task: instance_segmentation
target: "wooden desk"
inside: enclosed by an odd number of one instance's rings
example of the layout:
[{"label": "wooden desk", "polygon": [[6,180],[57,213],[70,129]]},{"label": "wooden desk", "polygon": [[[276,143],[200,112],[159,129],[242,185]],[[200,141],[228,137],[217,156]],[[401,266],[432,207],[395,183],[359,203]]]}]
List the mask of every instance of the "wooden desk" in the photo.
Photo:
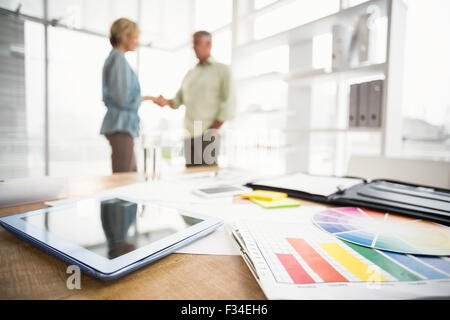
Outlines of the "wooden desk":
[{"label": "wooden desk", "polygon": [[[0,229],[0,299],[266,299],[263,293],[240,256],[227,256],[174,254],[138,270],[118,280],[111,282],[104,282],[95,278],[82,274],[80,290],[70,290],[65,286],[68,277],[66,264],[38,249],[1,228]],[[95,192],[145,180],[141,175],[128,173],[104,177],[76,178],[69,179],[69,197],[88,195]],[[0,216],[4,216],[47,207],[42,202],[4,208],[0,208]]]}]

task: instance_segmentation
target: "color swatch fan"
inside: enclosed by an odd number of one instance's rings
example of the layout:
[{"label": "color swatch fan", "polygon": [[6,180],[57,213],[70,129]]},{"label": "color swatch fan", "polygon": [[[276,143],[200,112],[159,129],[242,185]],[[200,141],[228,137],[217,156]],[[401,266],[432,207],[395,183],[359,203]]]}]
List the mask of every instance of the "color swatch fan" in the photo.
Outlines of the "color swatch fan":
[{"label": "color swatch fan", "polygon": [[340,239],[364,246],[389,251],[412,254],[446,256],[450,255],[450,228],[439,224],[422,220],[357,208],[346,207],[330,209],[313,215],[313,222],[322,229],[334,235]]}]

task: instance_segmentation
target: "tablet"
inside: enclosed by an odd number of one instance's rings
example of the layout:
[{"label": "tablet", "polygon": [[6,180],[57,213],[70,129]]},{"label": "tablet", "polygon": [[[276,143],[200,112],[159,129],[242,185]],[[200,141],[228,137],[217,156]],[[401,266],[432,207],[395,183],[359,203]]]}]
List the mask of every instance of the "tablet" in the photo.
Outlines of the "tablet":
[{"label": "tablet", "polygon": [[236,185],[219,185],[217,186],[202,187],[193,190],[194,194],[207,198],[222,197],[237,195],[245,193],[252,191],[253,190],[247,187]]},{"label": "tablet", "polygon": [[0,223],[4,228],[41,249],[71,265],[78,265],[83,272],[103,280],[113,280],[165,256],[213,231],[223,224],[222,220],[180,210],[117,196],[113,197],[92,198],[80,200],[70,204],[28,212],[0,218]]}]

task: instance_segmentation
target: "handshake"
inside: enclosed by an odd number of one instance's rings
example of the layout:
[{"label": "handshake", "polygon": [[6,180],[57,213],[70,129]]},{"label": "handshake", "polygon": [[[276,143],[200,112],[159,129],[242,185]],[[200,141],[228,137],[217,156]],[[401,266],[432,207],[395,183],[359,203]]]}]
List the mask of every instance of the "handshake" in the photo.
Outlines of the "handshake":
[{"label": "handshake", "polygon": [[145,95],[144,100],[149,100],[153,102],[161,107],[163,107],[167,105],[171,106],[172,104],[171,100],[169,100],[165,98],[161,95],[157,97],[150,96],[146,96]]}]

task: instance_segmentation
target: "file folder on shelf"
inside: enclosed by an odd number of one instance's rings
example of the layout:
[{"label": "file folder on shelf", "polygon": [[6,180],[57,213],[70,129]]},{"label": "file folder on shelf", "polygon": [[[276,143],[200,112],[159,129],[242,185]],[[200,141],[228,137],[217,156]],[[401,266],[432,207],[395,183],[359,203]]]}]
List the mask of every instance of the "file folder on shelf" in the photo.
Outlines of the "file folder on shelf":
[{"label": "file folder on shelf", "polygon": [[367,127],[369,123],[368,118],[369,117],[368,104],[369,84],[370,83],[367,82],[359,84],[358,103],[358,119],[357,123],[358,127]]},{"label": "file folder on shelf", "polygon": [[374,180],[370,182],[359,178],[348,178],[317,176],[300,173],[247,183],[246,186],[255,189],[277,191],[286,193],[291,197],[337,206],[350,206],[410,216],[435,221],[450,226],[450,190],[406,183],[390,180]]},{"label": "file folder on shelf", "polygon": [[350,90],[349,109],[349,126],[350,128],[355,127],[357,127],[358,119],[358,106],[359,100],[358,102],[359,96],[359,84],[354,84],[350,86]]},{"label": "file folder on shelf", "polygon": [[382,106],[383,84],[383,80],[377,80],[369,83],[368,104],[368,127],[381,127],[381,112]]}]

